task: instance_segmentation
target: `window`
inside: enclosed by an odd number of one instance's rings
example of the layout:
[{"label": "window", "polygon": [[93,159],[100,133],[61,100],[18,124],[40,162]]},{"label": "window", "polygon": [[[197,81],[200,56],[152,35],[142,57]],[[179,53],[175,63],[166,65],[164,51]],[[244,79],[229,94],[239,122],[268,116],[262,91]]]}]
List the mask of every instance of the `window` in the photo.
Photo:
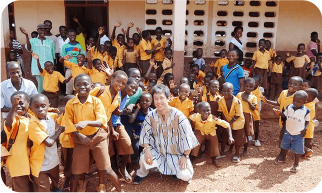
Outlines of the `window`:
[{"label": "window", "polygon": [[170,30],[163,30],[163,35],[168,36],[172,35],[172,31]]},{"label": "window", "polygon": [[226,32],[224,31],[216,31],[215,34],[215,36],[220,37],[225,37],[226,36]]},{"label": "window", "polygon": [[234,27],[237,26],[242,26],[243,24],[243,22],[241,21],[233,21],[232,24]]},{"label": "window", "polygon": [[162,25],[172,25],[173,24],[172,20],[163,20],[162,23]]},{"label": "window", "polygon": [[206,2],[206,0],[195,0],[195,4],[198,5],[204,5]]},{"label": "window", "polygon": [[156,25],[156,23],[157,23],[155,19],[147,19],[146,22],[147,25]]},{"label": "window", "polygon": [[217,47],[221,47],[225,45],[225,41],[218,40],[216,41],[215,42],[215,46]]},{"label": "window", "polygon": [[194,36],[203,36],[204,34],[205,33],[201,30],[197,30],[195,31],[194,32]]},{"label": "window", "polygon": [[194,40],[193,45],[198,46],[203,46],[203,41],[201,41],[197,40],[199,41],[195,41]]},{"label": "window", "polygon": [[257,43],[253,42],[247,42],[246,45],[246,47],[251,48],[256,48],[257,47]]},{"label": "window", "polygon": [[225,21],[217,21],[216,25],[219,26],[227,26],[227,22]]},{"label": "window", "polygon": [[247,37],[254,38],[256,38],[257,37],[257,33],[255,32],[248,32],[247,35]]},{"label": "window", "polygon": [[260,1],[250,1],[250,6],[260,6],[261,5]]},{"label": "window", "polygon": [[172,10],[168,9],[164,9],[163,11],[162,9],[162,15],[172,15]]},{"label": "window", "polygon": [[146,0],[146,3],[149,4],[157,4],[158,0]]},{"label": "window", "polygon": [[244,14],[242,11],[235,11],[234,13],[233,11],[233,16],[237,17],[241,17],[245,15]]},{"label": "window", "polygon": [[267,1],[266,4],[266,6],[271,7],[276,7],[277,5],[278,4],[274,1]]},{"label": "window", "polygon": [[218,5],[223,6],[225,6],[229,4],[228,0],[218,0]]},{"label": "window", "polygon": [[228,15],[227,11],[218,11],[217,14],[219,16],[227,16]]},{"label": "window", "polygon": [[194,13],[196,16],[203,16],[205,14],[204,10],[195,10]]},{"label": "window", "polygon": [[276,17],[275,12],[265,12],[265,17],[275,17],[275,15]]},{"label": "window", "polygon": [[153,9],[148,9],[147,11],[146,9],[146,14],[149,15],[156,15],[157,13],[157,11]]},{"label": "window", "polygon": [[173,1],[171,0],[163,0],[163,4],[173,4]]},{"label": "window", "polygon": [[258,27],[259,25],[259,23],[257,22],[249,22],[248,25],[250,27]]},{"label": "window", "polygon": [[264,38],[273,38],[273,33],[267,32],[266,31],[263,35]]},{"label": "window", "polygon": [[275,26],[274,22],[265,22],[264,25],[264,27],[269,28],[274,28]]},{"label": "window", "polygon": [[204,25],[204,21],[202,20],[195,20],[194,23],[195,26],[203,26]]},{"label": "window", "polygon": [[249,12],[249,16],[252,17],[259,17],[260,15],[260,13],[258,12]]},{"label": "window", "polygon": [[234,5],[237,6],[244,6],[244,0],[235,0]]},{"label": "window", "polygon": [[214,54],[214,56],[219,57],[220,57],[220,52],[219,51],[215,51]]},{"label": "window", "polygon": [[254,53],[248,52],[245,54],[245,57],[252,58]]}]

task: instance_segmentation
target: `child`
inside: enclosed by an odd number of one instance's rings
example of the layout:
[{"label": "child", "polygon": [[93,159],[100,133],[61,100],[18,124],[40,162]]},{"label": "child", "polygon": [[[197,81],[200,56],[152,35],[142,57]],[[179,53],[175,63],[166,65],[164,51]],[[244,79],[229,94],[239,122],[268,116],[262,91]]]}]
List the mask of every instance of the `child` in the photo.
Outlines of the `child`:
[{"label": "child", "polygon": [[57,114],[48,114],[49,102],[48,98],[42,94],[36,94],[31,97],[30,102],[30,108],[33,113],[28,128],[29,137],[33,144],[31,148],[30,157],[30,167],[32,175],[33,186],[35,192],[48,192],[52,191],[54,192],[59,191],[58,187],[59,177],[59,158],[58,154],[56,141],[61,133],[65,130],[61,126],[55,133],[55,123],[54,119],[57,119]]},{"label": "child", "polygon": [[310,61],[310,59],[305,53],[305,46],[302,42],[300,45],[299,43],[297,50],[297,54],[294,56],[288,57],[286,60],[286,62],[290,63],[291,61],[293,62],[293,66],[291,67],[289,77],[298,76],[299,76],[303,79],[306,79],[307,71],[307,65]]},{"label": "child", "polygon": [[270,87],[268,87],[267,75],[269,67],[269,60],[271,60],[271,58],[269,53],[270,52],[265,49],[265,41],[264,39],[260,39],[259,42],[259,50],[255,51],[255,52],[252,59],[255,64],[254,69],[254,75],[261,75],[263,79],[262,85],[265,90],[266,90]]},{"label": "child", "polygon": [[188,118],[191,113],[193,112],[194,108],[194,106],[192,100],[189,99],[190,89],[189,85],[187,84],[181,84],[179,87],[179,97],[172,98],[174,99],[169,102],[169,105],[178,109]]},{"label": "child", "polygon": [[309,88],[304,91],[307,93],[308,97],[306,102],[305,105],[310,111],[310,119],[306,133],[307,134],[303,137],[305,138],[304,143],[305,152],[304,157],[306,158],[310,157],[313,153],[312,146],[313,148],[313,137],[315,124],[314,121],[316,112],[315,111],[316,102],[314,101],[317,96],[318,96],[318,92],[316,89],[312,88]]},{"label": "child", "polygon": [[164,75],[163,80],[163,84],[169,88],[170,89],[174,88],[175,87],[174,78],[173,74],[172,73],[168,73]]},{"label": "child", "polygon": [[88,69],[88,74],[89,74],[91,78],[93,83],[97,83],[98,82],[102,84],[102,85],[106,85],[107,81],[108,78],[113,74],[113,70],[111,68],[107,67],[101,63],[101,60],[96,58],[92,61],[88,60],[87,66],[89,70]]},{"label": "child", "polygon": [[245,118],[245,123],[244,128],[247,138],[248,142],[244,144],[244,150],[243,154],[246,155],[247,153],[248,144],[252,141],[252,135],[254,134],[253,125],[253,119],[252,114],[255,110],[256,108],[258,109],[257,101],[257,97],[251,93],[254,89],[255,85],[255,80],[252,78],[246,78],[244,84],[244,92],[242,92],[238,93],[236,97],[241,101],[243,109],[243,113]]},{"label": "child", "polygon": [[209,155],[212,159],[212,164],[216,167],[220,167],[222,166],[217,163],[216,156],[220,156],[219,152],[218,139],[216,135],[216,126],[219,125],[227,129],[229,136],[229,144],[230,144],[234,141],[229,123],[223,120],[219,119],[215,117],[211,114],[211,108],[208,102],[201,102],[199,103],[198,104],[198,109],[199,113],[196,113],[189,116],[189,119],[194,130],[199,143],[199,145],[193,149],[192,150],[190,154],[192,162],[197,156],[198,156],[201,145],[205,141],[210,143],[206,146],[208,149]]},{"label": "child", "polygon": [[[222,113],[223,118],[229,123],[232,130],[233,139],[235,140],[235,144],[234,142],[236,152],[235,153],[232,160],[233,163],[237,163],[240,161],[240,157],[239,153],[240,147],[247,143],[247,139],[246,138],[244,129],[245,119],[243,114],[242,105],[241,101],[234,96],[233,93],[234,89],[232,84],[228,82],[227,82],[223,84],[222,92],[223,96],[218,102],[218,111]],[[224,137],[224,135],[223,134],[222,139],[223,141],[221,145],[221,154],[225,154],[224,153],[225,146],[228,141],[228,137],[226,132]],[[232,147],[232,145],[227,153],[231,153],[233,145]]]},{"label": "child", "polygon": [[40,75],[44,77],[43,82],[43,90],[44,88],[43,94],[47,96],[51,107],[56,108],[58,107],[58,101],[59,97],[58,93],[59,89],[59,82],[63,83],[64,84],[70,81],[72,77],[73,76],[71,76],[66,79],[65,78],[60,72],[56,71],[54,71],[54,66],[52,62],[48,61],[44,64],[45,69],[42,68],[39,61],[39,57],[36,53],[32,53],[32,57],[34,57],[37,61],[38,68],[40,73]]},{"label": "child", "polygon": [[[157,78],[159,78],[163,75],[161,74],[166,74],[167,72],[163,73],[161,72],[166,70],[165,69],[165,68],[170,67],[172,62],[172,50],[170,48],[166,48],[166,44],[167,40],[166,38],[162,38],[162,31],[163,31],[161,27],[157,27],[155,30],[155,32],[156,38],[151,40],[151,46],[153,47],[160,43],[160,47],[157,47],[159,48],[155,50],[155,53],[153,53],[153,57],[156,62],[158,67],[160,68],[156,69]],[[171,60],[170,64],[163,66],[165,58],[167,58],[170,60]],[[165,51],[170,49],[171,51],[171,55],[170,53],[171,58],[168,56],[166,56],[166,52],[168,51]],[[167,71],[171,73],[172,73],[172,68],[171,71]],[[162,69],[163,67],[163,70]]]},{"label": "child", "polygon": [[309,88],[311,88],[310,85],[310,81],[308,80],[303,80],[303,81],[301,85],[301,90],[305,90],[304,91]]},{"label": "child", "polygon": [[[132,38],[134,41],[134,49],[137,50],[138,54],[140,52],[140,48],[139,45],[141,37],[141,31],[138,27],[136,28],[138,33],[133,33]],[[130,30],[134,25],[133,21],[132,23],[131,21],[128,25],[128,27],[126,31],[126,36],[127,40],[130,39],[129,32]]]},{"label": "child", "polygon": [[108,67],[112,69],[112,70],[121,69],[122,69],[123,66],[122,61],[117,55],[117,48],[115,46],[111,46],[109,49],[108,53],[104,58],[104,62],[106,62],[106,67]]},{"label": "child", "polygon": [[205,64],[205,60],[202,58],[203,52],[202,48],[198,48],[196,51],[196,58],[193,58],[193,63],[194,65],[198,65],[199,69],[203,70]]},{"label": "child", "polygon": [[101,61],[101,63],[103,63],[104,57],[109,53],[106,50],[104,45],[98,45],[91,47],[92,46],[87,46],[87,56],[88,60],[100,59]]},{"label": "child", "polygon": [[196,84],[196,77],[195,73],[191,72],[188,77],[187,80],[188,78],[188,83],[190,87],[190,89],[193,89]]},{"label": "child", "polygon": [[[124,51],[126,48],[125,42],[125,38],[124,34],[118,34],[116,39],[115,37],[115,34],[116,28],[121,26],[121,22],[116,22],[118,23],[115,23],[112,33],[111,39],[112,41],[112,45],[116,47],[117,49],[117,56],[119,59],[121,63],[123,60]],[[121,66],[118,67],[121,68]]]},{"label": "child", "polygon": [[189,84],[189,79],[186,77],[182,77],[180,80],[180,84],[186,83],[184,84]]},{"label": "child", "polygon": [[99,185],[97,188],[98,192],[102,191],[106,192],[104,180],[104,175],[107,175],[110,180],[115,187],[117,191],[122,191],[121,185],[117,176],[111,168],[109,155],[108,152],[108,133],[105,129],[107,128],[107,119],[103,104],[100,99],[90,95],[91,83],[92,85],[91,78],[87,75],[81,74],[74,79],[75,90],[77,94],[75,97],[67,102],[65,109],[64,121],[65,121],[66,134],[72,133],[74,145],[72,167],[73,179],[71,185],[71,192],[75,192],[78,188],[79,184],[82,191],[86,191],[86,185],[84,188],[85,173],[87,173],[91,166],[91,157],[95,160],[99,175]]},{"label": "child", "polygon": [[219,94],[218,89],[219,91],[219,84],[218,80],[212,80],[209,82],[208,91],[209,91],[208,93],[203,95],[202,97],[202,101],[204,102],[208,102],[210,104],[211,108],[212,115],[216,116],[217,118],[218,114],[218,105],[217,101],[222,97]]},{"label": "child", "polygon": [[284,134],[280,145],[281,149],[281,154],[275,158],[275,163],[285,163],[286,154],[290,149],[294,154],[295,158],[293,166],[289,172],[295,173],[298,171],[299,159],[302,154],[304,154],[304,137],[307,131],[308,126],[310,121],[310,110],[303,105],[306,103],[308,95],[305,91],[299,91],[295,92],[292,104],[288,105],[283,113],[279,112],[280,116],[286,119],[286,129]]},{"label": "child", "polygon": [[252,78],[255,80],[255,88],[251,93],[256,96],[258,107],[259,108],[255,108],[255,110],[251,112],[253,118],[254,132],[255,137],[254,140],[254,145],[258,147],[262,146],[261,145],[259,138],[260,119],[261,103],[261,99],[263,95],[264,91],[265,90],[261,87],[260,86],[262,81],[262,77],[260,75],[256,75]]},{"label": "child", "polygon": [[126,73],[130,68],[139,68],[139,55],[138,51],[134,49],[134,40],[131,38],[130,37],[127,41],[127,49],[124,50],[123,63],[123,69]]},{"label": "child", "polygon": [[[5,148],[10,154],[6,160],[6,166],[10,174],[12,181],[12,189],[17,192],[30,192],[29,185],[30,181],[29,179],[30,171],[29,154],[30,150],[27,144],[29,138],[28,133],[29,117],[27,111],[29,106],[27,93],[20,91],[16,91],[11,97],[12,108],[10,110],[6,118],[4,125],[4,130],[7,137],[7,144]],[[1,178],[4,180],[6,178]]]},{"label": "child", "polygon": [[[207,74],[204,78],[203,84],[201,92],[202,96],[207,94],[209,91],[209,84],[212,79],[213,81],[214,76],[211,74]],[[200,98],[202,98],[201,96]]]},{"label": "child", "polygon": [[317,62],[312,64],[311,67],[311,72],[312,77],[310,81],[310,86],[317,89],[320,93],[322,90],[322,58],[322,53],[318,53],[317,58]]},{"label": "child", "polygon": [[197,80],[197,84],[194,84],[193,88],[196,88],[199,84],[199,86],[203,86],[203,80],[206,75],[202,70],[198,70],[200,69],[198,65],[197,64],[193,64],[195,65],[192,65],[191,69],[191,73],[194,73],[195,75],[195,79]]},{"label": "child", "polygon": [[172,50],[170,48],[166,48],[164,53],[165,55],[164,59],[162,63],[162,67],[163,71],[161,75],[162,78],[165,74],[169,73],[172,73],[174,65],[176,64],[174,62],[173,64],[172,57]]},{"label": "child", "polygon": [[[127,74],[130,79],[131,77],[135,79],[136,79],[137,82],[139,82],[141,77],[141,74],[139,69],[137,68],[130,68],[127,73]],[[135,105],[137,101],[140,97],[142,93],[142,91],[141,87],[139,87],[136,93],[130,97],[130,99],[128,103],[128,105],[133,104],[131,105]]]},{"label": "child", "polygon": [[213,66],[213,72],[215,76],[215,77],[219,78],[221,75],[221,67],[229,63],[228,58],[227,60],[227,55],[228,53],[226,49],[222,49],[220,52],[220,57],[215,63],[210,65],[212,68]]},{"label": "child", "polygon": [[269,95],[270,100],[276,100],[282,90],[283,75],[284,67],[284,63],[282,60],[282,56],[278,55],[274,58],[273,58],[271,67],[270,88],[270,97]]},{"label": "child", "polygon": [[244,72],[244,76],[245,78],[252,77],[253,75],[252,60],[248,59],[246,59],[243,66],[242,67]]}]

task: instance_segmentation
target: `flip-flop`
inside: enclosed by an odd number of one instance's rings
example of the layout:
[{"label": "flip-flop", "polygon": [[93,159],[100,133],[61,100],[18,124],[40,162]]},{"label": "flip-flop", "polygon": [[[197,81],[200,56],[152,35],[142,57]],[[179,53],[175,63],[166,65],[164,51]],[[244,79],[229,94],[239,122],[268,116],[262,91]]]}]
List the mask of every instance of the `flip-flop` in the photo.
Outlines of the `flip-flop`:
[{"label": "flip-flop", "polygon": [[279,160],[277,157],[274,162],[276,164],[274,165],[278,165],[286,162],[284,161],[286,160]]},{"label": "flip-flop", "polygon": [[294,173],[298,173],[296,172],[298,171],[296,167],[292,167],[290,170],[290,172]]},{"label": "flip-flop", "polygon": [[236,156],[233,156],[232,162],[235,163],[236,163],[240,162],[240,158]]},{"label": "flip-flop", "polygon": [[121,176],[126,183],[132,183],[132,179],[130,175],[130,180],[125,177],[122,173],[120,169],[122,168],[119,168],[118,171]]}]

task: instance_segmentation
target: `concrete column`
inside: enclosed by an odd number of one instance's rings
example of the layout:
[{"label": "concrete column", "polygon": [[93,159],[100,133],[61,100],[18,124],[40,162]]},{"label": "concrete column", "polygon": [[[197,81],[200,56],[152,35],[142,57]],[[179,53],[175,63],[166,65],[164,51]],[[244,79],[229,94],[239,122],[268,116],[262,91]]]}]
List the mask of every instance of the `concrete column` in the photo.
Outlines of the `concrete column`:
[{"label": "concrete column", "polygon": [[185,32],[186,12],[186,0],[174,0],[174,20],[173,41],[173,61],[175,64],[173,71],[176,83],[179,84],[181,78],[182,78],[184,70],[184,60]]},{"label": "concrete column", "polygon": [[2,18],[1,27],[1,82],[7,79],[6,72],[6,67],[5,69],[6,61],[6,49],[9,49],[10,38],[9,19],[8,11],[8,7],[7,6],[3,9],[1,20]]}]

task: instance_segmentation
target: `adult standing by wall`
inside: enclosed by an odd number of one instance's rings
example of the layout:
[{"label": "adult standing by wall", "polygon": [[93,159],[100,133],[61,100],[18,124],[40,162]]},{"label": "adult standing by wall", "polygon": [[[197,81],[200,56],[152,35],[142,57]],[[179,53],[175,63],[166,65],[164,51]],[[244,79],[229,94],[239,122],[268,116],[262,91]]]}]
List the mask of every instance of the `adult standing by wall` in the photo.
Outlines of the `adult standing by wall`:
[{"label": "adult standing by wall", "polygon": [[237,62],[240,66],[243,62],[243,45],[240,39],[242,36],[243,31],[243,27],[241,26],[236,26],[234,29],[233,34],[232,32],[233,37],[229,44],[229,50],[236,49],[238,52],[239,57],[238,57],[237,61],[239,62]]},{"label": "adult standing by wall", "polygon": [[318,38],[318,33],[314,31],[315,32],[312,32],[310,37],[311,39],[307,46],[307,55],[311,58],[312,56],[315,60],[316,62],[316,58],[318,54],[320,51],[320,40]]},{"label": "adult standing by wall", "polygon": [[20,61],[21,71],[22,69],[22,74],[25,78],[26,72],[25,74],[24,62],[21,57],[20,54],[23,54],[22,46],[21,45],[15,38],[15,33],[13,29],[11,30],[10,31],[10,43],[9,45],[10,49],[16,52],[17,59]]},{"label": "adult standing by wall", "polygon": [[140,136],[140,145],[144,148],[139,161],[140,166],[133,183],[136,184],[140,184],[144,177],[148,175],[149,171],[147,166],[153,164],[162,175],[173,175],[178,178],[185,181],[190,182],[194,172],[189,156],[191,150],[199,144],[193,132],[189,121],[181,111],[168,105],[168,101],[170,94],[170,90],[164,85],[160,84],[153,87],[151,92],[156,108],[147,115],[142,126],[142,130]]}]

